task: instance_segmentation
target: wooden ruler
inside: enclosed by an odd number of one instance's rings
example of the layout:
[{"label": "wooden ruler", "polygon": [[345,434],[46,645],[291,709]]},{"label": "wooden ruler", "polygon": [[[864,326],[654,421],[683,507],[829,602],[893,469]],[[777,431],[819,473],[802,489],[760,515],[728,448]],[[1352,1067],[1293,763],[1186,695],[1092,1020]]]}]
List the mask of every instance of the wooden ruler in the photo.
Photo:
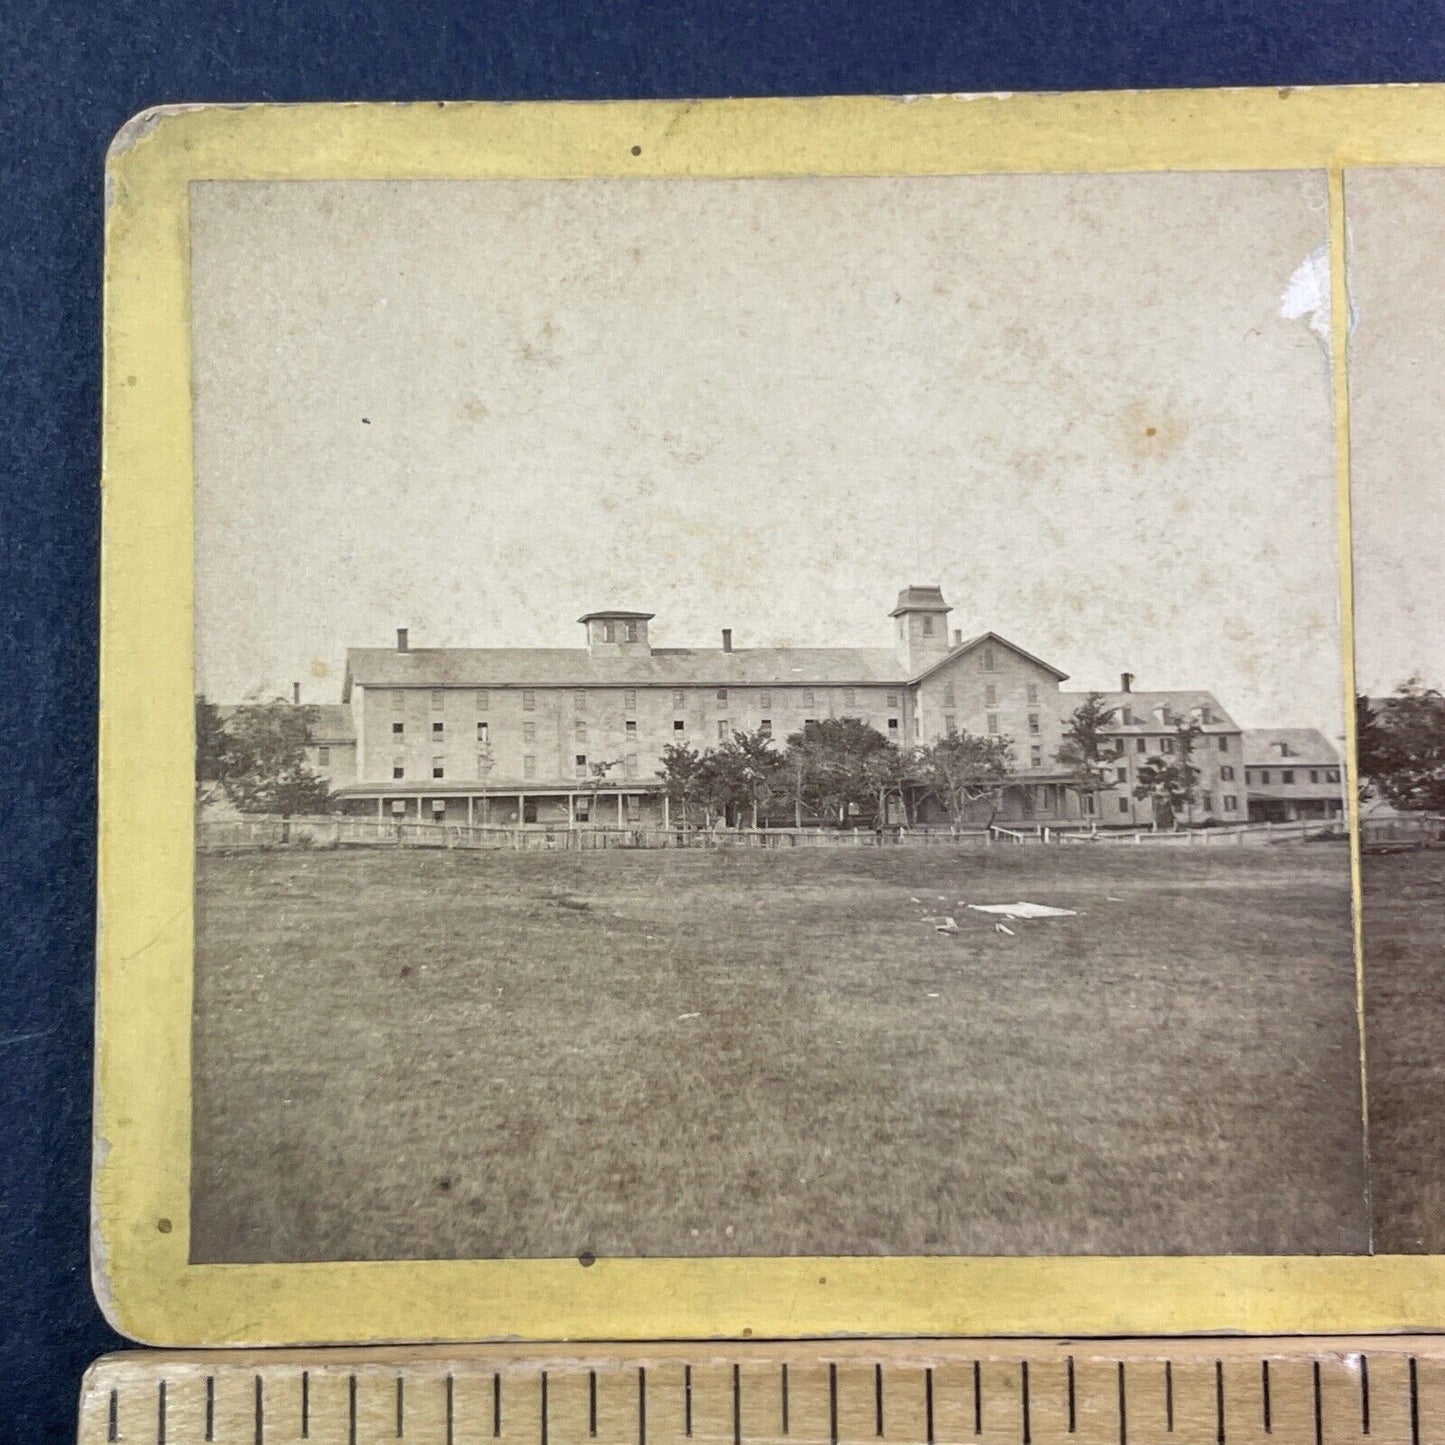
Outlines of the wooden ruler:
[{"label": "wooden ruler", "polygon": [[313,1350],[136,1352],[104,1357],[86,1376],[80,1409],[80,1445],[127,1441],[129,1445],[294,1445],[363,1445],[401,1440],[426,1445],[757,1445],[1159,1445],[1445,1445],[1445,1337],[1353,1339],[1143,1340],[1102,1342],[911,1340],[678,1345],[464,1346]]}]

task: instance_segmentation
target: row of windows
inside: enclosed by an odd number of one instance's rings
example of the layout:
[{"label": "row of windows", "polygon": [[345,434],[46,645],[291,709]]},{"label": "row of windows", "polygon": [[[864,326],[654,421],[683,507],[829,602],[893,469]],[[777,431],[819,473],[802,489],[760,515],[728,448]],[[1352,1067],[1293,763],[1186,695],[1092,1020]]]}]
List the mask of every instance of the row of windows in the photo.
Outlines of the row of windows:
[{"label": "row of windows", "polygon": [[[1329,783],[1339,783],[1341,775],[1338,768],[1308,769],[1308,781],[1315,785],[1323,781]],[[1279,773],[1279,782],[1287,785],[1296,783],[1296,769],[1281,769]],[[1260,785],[1270,785],[1273,773],[1268,769],[1251,770],[1251,773],[1257,773],[1257,780]]]},{"label": "row of windows", "polygon": [[[985,685],[985,707],[994,707],[998,705],[999,696],[997,684],[991,683]],[[954,683],[947,683],[943,689],[943,706],[947,708],[955,707],[957,691]],[[1027,684],[1026,695],[1028,705],[1035,706],[1039,703],[1039,688],[1037,684]]]},{"label": "row of windows", "polygon": [[[1238,795],[1227,794],[1222,796],[1221,803],[1221,812],[1238,812]],[[1200,808],[1205,812],[1213,812],[1213,795],[1207,791],[1199,795]],[[1118,812],[1122,815],[1128,815],[1130,811],[1130,799],[1121,796],[1118,800]]]},{"label": "row of windows", "polygon": [[[445,712],[447,689],[435,689],[430,692],[431,709],[436,712]],[[490,710],[491,689],[474,690],[476,711]],[[573,708],[579,712],[588,710],[588,690],[576,688],[573,692]],[[623,689],[623,711],[634,712],[637,708],[637,689]],[[521,693],[523,711],[536,710],[537,689],[524,689]],[[405,712],[407,692],[403,688],[391,692],[393,711]],[[688,689],[672,689],[672,703],[675,708],[686,707],[689,695]],[[857,706],[857,688],[842,688],[843,706],[850,707]],[[767,708],[772,705],[772,690],[762,689],[756,693],[758,707]],[[802,688],[801,693],[801,706],[816,705],[816,689]],[[714,694],[717,705],[728,705],[730,690],[724,687],[715,689]],[[886,706],[895,709],[899,706],[899,692],[890,690],[886,695]],[[735,701],[739,690],[732,690]]]},{"label": "row of windows", "polygon": [[[636,778],[639,774],[639,759],[637,753],[628,753],[622,760],[623,777]],[[574,759],[574,778],[585,779],[591,776],[587,755],[575,754]],[[523,756],[523,777],[530,779],[537,777],[537,757],[532,753]],[[434,779],[446,778],[446,759],[437,755],[431,761],[430,776]],[[483,753],[477,757],[477,768],[474,777],[485,778],[492,767],[492,759]],[[405,759],[398,758],[393,760],[392,779],[400,781],[407,777]]]}]

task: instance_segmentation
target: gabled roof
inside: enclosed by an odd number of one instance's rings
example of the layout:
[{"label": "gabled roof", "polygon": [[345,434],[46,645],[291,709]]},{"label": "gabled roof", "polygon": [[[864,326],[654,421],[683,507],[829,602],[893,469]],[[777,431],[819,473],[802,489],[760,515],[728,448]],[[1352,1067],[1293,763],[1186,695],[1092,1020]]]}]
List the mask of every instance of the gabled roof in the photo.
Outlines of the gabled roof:
[{"label": "gabled roof", "polygon": [[[1245,766],[1313,766],[1341,767],[1340,753],[1319,730],[1304,728],[1275,728],[1271,729],[1247,729],[1242,736]],[[1279,744],[1288,746],[1288,753],[1280,753]]]},{"label": "gabled roof", "polygon": [[617,610],[609,610],[605,609],[589,612],[578,619],[579,623],[585,624],[593,620],[616,620],[649,621],[654,618],[655,614],[637,611]]},{"label": "gabled roof", "polygon": [[964,656],[986,642],[1001,646],[1048,672],[1060,681],[1066,680],[1068,675],[995,632],[989,631],[964,641],[953,647],[941,658],[913,676],[909,681],[918,683],[945,666]]},{"label": "gabled roof", "polygon": [[387,648],[349,648],[343,696],[349,698],[351,685],[379,688],[515,687],[742,686],[872,685],[903,684],[908,677],[894,650],[886,648],[803,648],[701,649],[656,648],[642,653],[598,656],[583,648],[412,649],[406,653]]},{"label": "gabled roof", "polygon": [[[1241,730],[1211,692],[1204,690],[1184,690],[1180,691],[1101,691],[1097,693],[1107,705],[1120,711],[1105,732],[1122,734],[1158,732],[1163,725],[1155,714],[1158,707],[1166,706],[1174,718],[1184,719],[1204,708],[1209,710],[1212,721],[1201,726],[1206,733],[1237,732]],[[1125,724],[1121,721],[1122,709],[1127,706],[1132,711],[1133,723]],[[1071,692],[1063,696],[1083,702],[1090,692]]]}]

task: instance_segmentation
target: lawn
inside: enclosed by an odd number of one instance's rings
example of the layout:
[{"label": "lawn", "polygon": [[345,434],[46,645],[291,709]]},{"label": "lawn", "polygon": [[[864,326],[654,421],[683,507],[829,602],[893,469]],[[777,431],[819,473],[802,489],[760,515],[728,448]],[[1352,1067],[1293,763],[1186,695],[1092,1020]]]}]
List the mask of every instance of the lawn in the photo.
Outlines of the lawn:
[{"label": "lawn", "polygon": [[1445,1253],[1445,945],[1442,941],[1442,922],[1445,918],[1445,850],[1364,857],[1363,870],[1367,1064],[1376,1251],[1383,1253]]},{"label": "lawn", "polygon": [[[199,1261],[683,1254],[1345,1252],[1367,1247],[1347,857],[1339,844],[1244,849],[1046,848],[829,850],[530,854],[411,851],[272,852],[198,859],[192,1256]],[[1012,936],[958,904],[1022,899],[1080,910],[1078,918],[1011,924]],[[919,921],[933,911],[958,918],[957,938]]]}]

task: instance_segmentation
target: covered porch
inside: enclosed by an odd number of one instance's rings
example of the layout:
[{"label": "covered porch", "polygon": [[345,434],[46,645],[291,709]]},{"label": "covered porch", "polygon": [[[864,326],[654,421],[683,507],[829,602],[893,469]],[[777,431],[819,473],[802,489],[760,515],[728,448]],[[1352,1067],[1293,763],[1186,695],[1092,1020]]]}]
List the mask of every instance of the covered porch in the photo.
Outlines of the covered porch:
[{"label": "covered porch", "polygon": [[331,795],[332,811],[389,822],[447,823],[478,827],[607,827],[670,826],[668,801],[656,785],[624,782],[594,788],[577,785],[528,783],[487,786],[436,783],[356,784],[339,789]]}]

